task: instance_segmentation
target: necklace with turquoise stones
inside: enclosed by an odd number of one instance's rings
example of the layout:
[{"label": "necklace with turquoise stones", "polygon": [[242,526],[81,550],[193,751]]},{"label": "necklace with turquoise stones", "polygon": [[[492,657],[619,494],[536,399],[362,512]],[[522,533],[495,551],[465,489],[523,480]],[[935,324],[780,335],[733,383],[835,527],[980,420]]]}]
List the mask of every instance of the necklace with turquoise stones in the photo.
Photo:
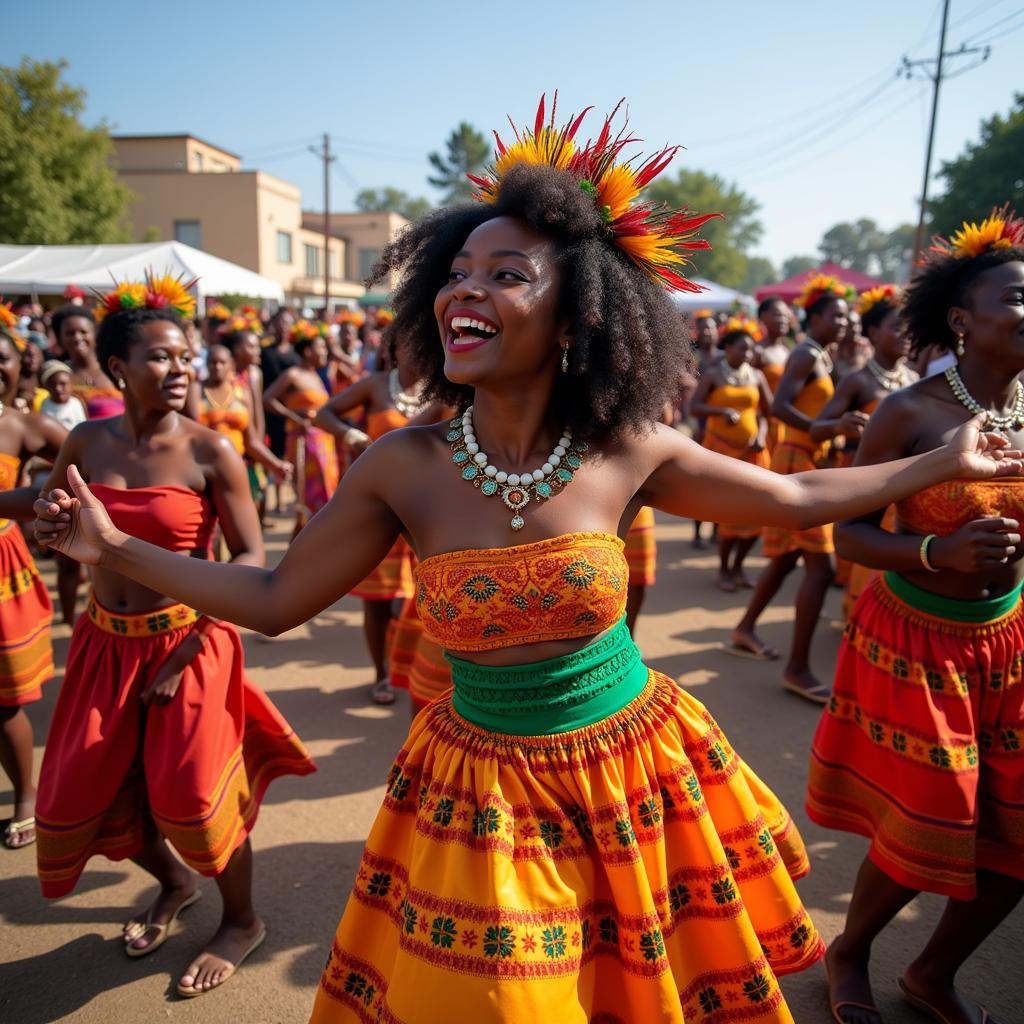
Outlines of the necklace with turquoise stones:
[{"label": "necklace with turquoise stones", "polygon": [[543,501],[551,498],[572,481],[589,446],[586,441],[574,440],[568,427],[563,433],[548,459],[536,470],[521,474],[504,472],[490,463],[487,454],[481,451],[474,432],[471,405],[463,414],[450,420],[447,439],[451,446],[453,463],[459,468],[463,479],[471,483],[487,497],[499,494],[506,505],[514,513],[510,523],[512,529],[518,531],[526,524],[521,512],[531,500]]}]

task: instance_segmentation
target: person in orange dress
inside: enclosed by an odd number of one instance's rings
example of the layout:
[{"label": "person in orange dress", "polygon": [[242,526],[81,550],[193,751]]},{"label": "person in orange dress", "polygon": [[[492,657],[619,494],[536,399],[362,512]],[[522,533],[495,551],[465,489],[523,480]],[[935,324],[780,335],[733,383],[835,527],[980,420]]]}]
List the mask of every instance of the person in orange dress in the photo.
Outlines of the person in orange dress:
[{"label": "person in orange dress", "polygon": [[[730,319],[718,344],[725,358],[707,369],[702,376],[693,404],[695,414],[705,417],[704,446],[710,450],[767,469],[770,462],[765,447],[772,396],[763,373],[752,366],[758,328],[748,321]],[[735,592],[738,587],[750,588],[754,586],[745,575],[743,562],[761,534],[760,525],[748,523],[719,523],[717,531],[720,563],[717,585],[727,593]]]},{"label": "person in orange dress", "polygon": [[[758,303],[757,316],[763,335],[756,349],[753,365],[763,373],[773,397],[778,388],[791,350],[787,342],[790,337],[792,313],[785,301],[780,296],[770,296]],[[769,415],[766,446],[770,458],[773,454],[781,437],[782,425],[774,416]]]},{"label": "person in orange dress", "polygon": [[[763,611],[774,598],[787,576],[803,559],[805,575],[796,599],[793,636],[784,674],[784,689],[815,703],[826,703],[830,689],[816,678],[810,666],[810,651],[815,629],[833,573],[832,557],[834,550],[830,524],[799,531],[769,527],[762,533],[764,554],[770,561],[758,580],[745,613],[732,634],[731,652],[760,659],[778,659],[779,653],[756,636],[756,624]],[[846,290],[836,279],[820,275],[808,282],[799,302],[806,314],[807,338],[792,350],[773,402],[773,413],[785,424],[784,434],[771,460],[771,470],[784,475],[815,470],[828,445],[811,437],[809,430],[833,394],[831,350],[845,325],[847,313]],[[831,436],[858,436],[866,419],[861,412],[848,412],[842,417],[819,425],[819,430]]]},{"label": "person in orange dress", "polygon": [[[949,898],[929,942],[904,969],[899,985],[906,1000],[938,1022],[986,1022],[989,1015],[956,988],[957,972],[1024,896],[1024,610],[1021,603],[1024,479],[956,480],[921,489],[897,502],[894,531],[882,528],[884,508],[836,525],[837,547],[855,562],[882,573],[861,592],[848,622],[837,662],[833,695],[814,736],[807,793],[808,816],[823,826],[868,837],[872,844],[853,885],[844,928],[828,951],[831,1009],[836,1020],[849,1024],[877,1024],[879,1017],[868,976],[872,944],[880,932],[922,891]],[[967,423],[983,420],[1016,450],[1024,445],[1024,223],[1004,209],[932,246],[911,282],[899,317],[913,353],[935,343],[957,354],[959,362],[942,373],[889,394],[874,412],[858,447],[857,467],[881,464],[932,451]]]},{"label": "person in orange dress", "polygon": [[9,849],[17,849],[35,842],[35,788],[33,776],[33,729],[24,707],[41,699],[43,685],[54,671],[51,637],[52,606],[47,590],[27,547],[21,531],[11,519],[31,519],[35,487],[17,488],[23,465],[30,458],[54,459],[68,431],[50,416],[17,410],[13,404],[17,394],[23,339],[3,316],[7,308],[0,305],[0,517],[0,620],[0,765],[12,781],[14,812],[3,828],[3,844]]},{"label": "person in orange dress", "polygon": [[[88,611],[76,624],[40,773],[37,804],[37,865],[43,896],[56,899],[72,892],[91,857],[130,858],[161,886],[151,905],[123,926],[123,949],[130,958],[150,955],[168,939],[177,916],[200,897],[197,873],[215,878],[224,909],[215,934],[179,977],[175,990],[184,997],[200,996],[223,984],[267,933],[252,903],[252,832],[266,788],[279,775],[311,773],[315,768],[300,740],[267,697],[246,678],[239,631],[105,566],[94,566]],[[85,474],[110,521],[145,538],[180,566],[206,558],[214,525],[219,522],[235,567],[263,565],[262,537],[241,459],[229,440],[182,415],[190,385],[190,355],[181,322],[195,306],[179,280],[149,277],[144,285],[122,284],[106,298],[98,343],[101,364],[124,386],[125,415],[80,424],[62,446],[48,485],[53,488]],[[122,294],[133,300],[130,308],[120,307]]]},{"label": "person in orange dress", "polygon": [[643,504],[688,519],[760,522],[793,529],[858,515],[954,476],[986,478],[1024,466],[974,423],[961,427],[943,448],[897,465],[781,475],[704,449],[658,420],[691,356],[667,288],[693,289],[684,272],[706,214],[677,213],[647,203],[642,189],[667,163],[673,151],[632,159],[630,135],[610,117],[603,130],[581,132],[578,118],[561,125],[542,107],[477,182],[479,201],[446,207],[409,226],[385,249],[377,273],[395,280],[393,330],[404,339],[429,395],[461,410],[446,423],[391,431],[372,443],[346,475],[332,501],[293,542],[273,570],[179,558],[118,528],[78,475],[37,501],[36,537],[85,561],[118,569],[162,593],[273,635],[303,622],[359,584],[405,532],[419,554],[415,599],[424,628],[452,664],[453,689],[417,716],[387,778],[386,790],[323,969],[311,1017],[312,1024],[569,1021],[685,1022],[740,1019],[746,1024],[794,1024],[778,975],[809,968],[823,955],[823,943],[793,886],[810,865],[799,833],[780,802],[735,751],[709,711],[673,680],[647,667],[624,622],[628,573],[622,535]]}]

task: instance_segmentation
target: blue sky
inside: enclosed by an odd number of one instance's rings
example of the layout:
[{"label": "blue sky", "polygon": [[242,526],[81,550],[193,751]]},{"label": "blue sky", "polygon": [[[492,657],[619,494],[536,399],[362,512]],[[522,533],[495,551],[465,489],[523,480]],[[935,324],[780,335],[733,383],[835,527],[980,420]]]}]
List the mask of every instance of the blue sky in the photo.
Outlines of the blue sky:
[{"label": "blue sky", "polygon": [[[358,187],[392,185],[437,199],[426,182],[426,152],[439,148],[458,120],[484,130],[531,118],[540,93],[557,87],[566,112],[593,103],[602,112],[626,95],[633,128],[653,148],[678,141],[688,148],[676,159],[687,166],[721,174],[758,199],[766,233],[754,252],[779,261],[795,253],[814,253],[821,234],[835,222],[870,215],[886,228],[916,219],[930,99],[930,82],[896,78],[900,59],[935,56],[942,0],[862,0],[843,4],[797,0],[648,0],[644,3],[597,0],[519,0],[514,4],[431,4],[398,0],[363,3],[296,0],[289,4],[264,0],[185,0],[156,7],[136,2],[46,0],[8,7],[0,47],[0,63],[13,64],[23,57],[70,60],[69,80],[88,90],[87,116],[127,133],[191,132],[242,155],[246,166],[263,169],[301,185],[306,207],[321,206],[321,167],[306,148],[328,130],[341,157],[331,180],[334,209],[348,208]],[[947,49],[983,41],[993,46],[988,62],[943,84],[935,156],[950,159],[977,136],[980,120],[1011,106],[1024,50],[1023,0],[952,0]]]}]

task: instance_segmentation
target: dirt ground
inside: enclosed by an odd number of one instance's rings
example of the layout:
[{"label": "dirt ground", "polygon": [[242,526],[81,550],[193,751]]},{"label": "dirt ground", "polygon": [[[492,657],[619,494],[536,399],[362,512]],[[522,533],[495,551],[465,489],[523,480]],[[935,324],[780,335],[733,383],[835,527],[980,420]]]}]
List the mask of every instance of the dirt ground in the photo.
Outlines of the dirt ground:
[{"label": "dirt ground", "polygon": [[[249,673],[270,695],[308,745],[320,768],[313,777],[279,780],[270,789],[254,834],[256,903],[268,926],[268,940],[222,990],[189,1002],[174,996],[176,978],[217,923],[219,902],[214,883],[203,880],[204,899],[184,916],[174,937],[153,956],[131,961],[121,951],[121,923],[152,896],[150,879],[131,864],[93,859],[74,895],[48,904],[39,896],[32,851],[0,852],[0,1024],[131,1024],[156,1021],[300,1024],[307,1019],[319,973],[357,866],[363,841],[383,793],[383,781],[408,725],[405,695],[392,710],[368,704],[369,661],[363,645],[358,601],[347,598],[311,622],[271,642],[247,634],[245,644]],[[690,548],[690,525],[659,519],[659,574],[640,621],[638,640],[649,664],[679,680],[709,706],[738,750],[779,794],[798,821],[811,854],[813,870],[799,890],[827,941],[840,931],[855,872],[867,846],[862,839],[823,830],[809,823],[802,809],[807,754],[818,711],[781,690],[778,666],[729,657],[719,649],[740,613],[746,595],[726,595],[714,588],[714,556]],[[987,1005],[998,1024],[1024,1023],[1024,912],[1019,908],[987,942],[960,976],[964,991]],[[876,944],[874,964],[875,993],[887,1024],[910,1024],[926,1019],[901,1003],[895,981],[903,966],[924,942],[942,907],[939,897],[923,897],[906,909]],[[819,966],[782,982],[798,1024],[830,1022],[823,971]],[[839,612],[839,592],[831,593],[820,627],[814,662],[823,678],[830,679],[840,635],[831,624]],[[788,643],[793,579],[778,606],[765,615],[764,638],[784,650]],[[40,753],[60,682],[53,681],[30,711]],[[283,550],[286,525],[282,520],[268,537],[273,557]],[[62,665],[70,631],[59,626],[54,637],[58,662]],[[11,794],[5,778],[0,777],[0,814],[9,815]],[[764,563],[751,559],[754,572]]]}]

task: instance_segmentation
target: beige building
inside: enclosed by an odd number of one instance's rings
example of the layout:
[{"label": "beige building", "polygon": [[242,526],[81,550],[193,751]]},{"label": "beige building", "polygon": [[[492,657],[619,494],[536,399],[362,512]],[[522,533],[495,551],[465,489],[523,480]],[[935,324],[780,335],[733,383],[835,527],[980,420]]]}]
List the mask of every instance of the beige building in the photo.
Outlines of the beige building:
[{"label": "beige building", "polygon": [[[321,219],[303,213],[301,191],[297,186],[264,172],[241,170],[241,157],[190,135],[114,136],[119,179],[137,195],[129,210],[135,240],[176,240],[253,270],[282,284],[289,304],[323,307],[324,240]],[[388,240],[406,221],[397,214],[381,213],[333,213],[329,246],[329,286],[332,305],[351,304],[365,295],[362,280]]]}]

